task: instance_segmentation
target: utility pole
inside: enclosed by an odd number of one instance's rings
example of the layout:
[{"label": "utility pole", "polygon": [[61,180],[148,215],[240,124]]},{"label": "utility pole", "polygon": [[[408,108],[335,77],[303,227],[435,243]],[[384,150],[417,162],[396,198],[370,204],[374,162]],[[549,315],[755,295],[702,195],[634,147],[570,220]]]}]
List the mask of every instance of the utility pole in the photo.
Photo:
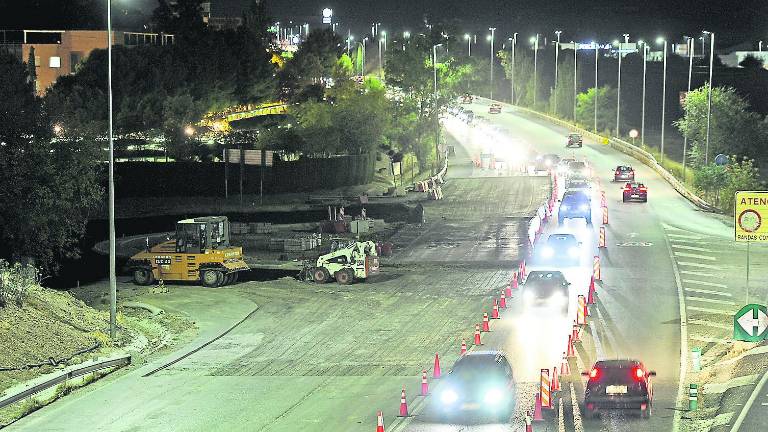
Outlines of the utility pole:
[{"label": "utility pole", "polygon": [[557,96],[558,74],[559,58],[560,40],[562,31],[559,30],[555,32],[557,39],[556,43],[555,60],[555,71],[554,90],[555,94],[553,106],[553,111],[555,116],[557,116]]},{"label": "utility pole", "polygon": [[491,31],[490,40],[490,99],[493,100],[493,81],[494,59],[494,44],[495,32],[496,28],[492,27],[488,29]]},{"label": "utility pole", "polygon": [[433,64],[434,80],[433,107],[435,119],[435,166],[434,170],[436,175],[438,171],[438,166],[440,159],[439,148],[440,134],[440,130],[438,106],[437,72],[436,49],[443,44],[439,44],[433,45]]},{"label": "utility pole", "polygon": [[[692,82],[692,72],[694,52],[695,42],[694,38],[687,38],[688,48],[689,62],[688,81],[686,97],[686,101],[689,94],[690,94]],[[684,134],[683,153],[682,168],[682,172],[683,182],[685,182],[686,176],[686,166],[687,148],[688,138],[687,134]]]},{"label": "utility pole", "polygon": [[715,34],[711,32],[704,31],[705,34],[710,34],[710,52],[709,75],[708,91],[707,114],[706,142],[705,149],[705,165],[708,164],[709,147],[710,137],[711,112],[712,108],[712,91],[713,69],[714,50],[715,42],[714,38]]},{"label": "utility pole", "polygon": [[535,38],[534,45],[534,74],[533,97],[533,109],[536,110],[537,88],[537,56],[539,40],[539,34],[537,33]]},{"label": "utility pole", "polygon": [[666,102],[666,87],[667,65],[667,56],[668,42],[664,39],[664,49],[663,56],[664,54],[663,71],[663,83],[662,106],[662,116],[660,152],[660,162],[663,163],[664,155],[665,122]]},{"label": "utility pole", "polygon": [[574,124],[576,121],[577,95],[577,87],[578,89],[577,80],[577,52],[578,48],[575,41],[571,41],[574,51],[574,91],[573,112],[573,116]]},{"label": "utility pole", "polygon": [[515,95],[515,54],[517,37],[518,33],[514,33],[512,40],[512,56],[511,79],[511,101],[514,106],[516,104]]},{"label": "utility pole", "polygon": [[594,97],[594,132],[598,133],[597,119],[598,105],[598,71],[599,46],[597,43],[593,42],[595,49],[595,74]]},{"label": "utility pole", "polygon": [[[622,44],[623,43],[619,42],[618,47],[618,72],[617,99],[617,105],[616,128],[616,136],[620,138],[620,116],[621,86],[621,75],[622,53]],[[629,34],[623,34],[625,44],[628,43],[629,38]]]},{"label": "utility pole", "polygon": [[644,146],[645,128],[645,121],[646,99],[646,86],[647,64],[647,54],[650,48],[647,43],[642,44],[643,50],[643,77],[642,94],[641,129],[641,146]]},{"label": "utility pole", "polygon": [[107,27],[108,49],[108,115],[109,161],[108,200],[109,224],[109,275],[110,297],[110,338],[114,340],[116,337],[116,248],[115,215],[114,164],[113,114],[112,70],[112,33],[111,0],[107,0]]}]

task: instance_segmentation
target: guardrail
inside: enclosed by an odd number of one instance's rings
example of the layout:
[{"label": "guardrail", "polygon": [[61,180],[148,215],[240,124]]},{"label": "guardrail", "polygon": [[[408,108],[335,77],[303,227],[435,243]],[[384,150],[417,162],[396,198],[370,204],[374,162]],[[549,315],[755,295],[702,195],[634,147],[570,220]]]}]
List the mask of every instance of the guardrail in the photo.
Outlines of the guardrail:
[{"label": "guardrail", "polygon": [[28,397],[74,378],[79,377],[97,371],[110,368],[126,366],[131,363],[131,355],[125,355],[119,357],[76,367],[60,374],[47,380],[15,393],[4,397],[0,399],[0,409]]},{"label": "guardrail", "polygon": [[[618,138],[611,138],[600,135],[581,128],[569,122],[523,107],[515,106],[514,109],[540,118],[579,133],[600,143],[609,145],[613,148],[634,158],[653,169],[681,195],[698,207],[706,211],[718,213],[722,213],[722,211],[704,200],[691,191],[686,188],[687,187],[657,162],[653,155],[642,149]],[[481,99],[490,100],[486,98],[477,97]]]}]

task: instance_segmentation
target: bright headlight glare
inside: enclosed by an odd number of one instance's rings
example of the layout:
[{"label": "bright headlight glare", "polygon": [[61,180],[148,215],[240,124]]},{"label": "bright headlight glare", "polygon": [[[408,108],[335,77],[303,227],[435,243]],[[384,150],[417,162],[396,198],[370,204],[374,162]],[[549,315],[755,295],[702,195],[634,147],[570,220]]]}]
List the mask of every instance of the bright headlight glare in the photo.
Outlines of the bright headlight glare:
[{"label": "bright headlight glare", "polygon": [[564,211],[569,209],[568,205],[561,205],[560,208],[561,211]]},{"label": "bright headlight glare", "polygon": [[495,404],[499,403],[503,399],[504,395],[502,391],[498,388],[494,388],[485,393],[484,402],[488,404]]},{"label": "bright headlight glare", "polygon": [[578,257],[579,253],[579,249],[576,247],[570,247],[568,251],[569,256],[574,257]]},{"label": "bright headlight glare", "polygon": [[587,204],[583,204],[579,206],[579,210],[581,211],[585,211],[589,209],[589,206]]},{"label": "bright headlight glare", "polygon": [[552,303],[557,305],[561,305],[565,303],[566,299],[566,297],[560,292],[556,292],[551,296],[550,301]]},{"label": "bright headlight glare", "polygon": [[523,297],[524,302],[528,303],[533,301],[534,299],[534,293],[529,291],[525,291],[527,292],[524,292]]},{"label": "bright headlight glare", "polygon": [[552,161],[548,159],[545,162],[546,166],[551,167],[552,165]]},{"label": "bright headlight glare", "polygon": [[554,250],[552,247],[546,246],[542,249],[542,256],[546,258],[552,257],[554,254]]},{"label": "bright headlight glare", "polygon": [[442,402],[446,404],[451,404],[455,402],[458,398],[458,396],[455,391],[449,389],[442,392],[441,397]]}]

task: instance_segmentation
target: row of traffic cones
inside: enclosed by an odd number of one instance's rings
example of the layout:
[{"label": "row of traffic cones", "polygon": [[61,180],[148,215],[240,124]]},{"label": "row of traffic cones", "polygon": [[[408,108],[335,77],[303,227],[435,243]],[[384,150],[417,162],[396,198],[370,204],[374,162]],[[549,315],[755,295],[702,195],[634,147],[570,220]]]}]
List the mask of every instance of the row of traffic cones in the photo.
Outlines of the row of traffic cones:
[{"label": "row of traffic cones", "polygon": [[[404,384],[401,391],[399,411],[398,417],[410,417],[406,393],[406,388]],[[420,396],[427,396],[429,393],[429,386],[426,369],[422,370]],[[434,358],[433,375],[433,379],[439,379],[441,376],[441,371],[439,353],[436,353]],[[377,411],[377,425],[376,432],[384,432],[384,428],[383,411]]]}]

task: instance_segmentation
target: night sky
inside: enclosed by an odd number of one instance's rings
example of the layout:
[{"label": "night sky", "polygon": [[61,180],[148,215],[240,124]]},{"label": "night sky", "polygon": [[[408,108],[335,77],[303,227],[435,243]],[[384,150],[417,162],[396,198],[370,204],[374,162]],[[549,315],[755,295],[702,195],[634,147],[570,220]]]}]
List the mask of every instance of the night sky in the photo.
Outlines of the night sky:
[{"label": "night sky", "polygon": [[[727,1],[723,0],[647,0],[643,1],[575,0],[544,1],[540,0],[287,0],[267,0],[273,18],[282,22],[290,20],[318,25],[322,8],[331,6],[344,34],[349,26],[353,33],[361,34],[374,21],[383,22],[382,26],[398,32],[405,29],[415,29],[427,15],[433,20],[452,19],[461,30],[486,34],[489,26],[497,27],[498,34],[507,35],[513,32],[550,34],[556,29],[562,29],[567,36],[583,40],[595,38],[612,39],[629,32],[633,38],[649,38],[662,34],[677,38],[685,34],[697,34],[703,29],[712,30],[720,34],[719,40],[725,43],[736,43],[748,40],[768,39],[768,1],[760,0]],[[89,14],[85,9],[94,9],[92,5],[103,8],[104,1],[86,0],[0,0],[0,11],[10,11],[0,15],[0,28],[66,28],[68,22],[74,21],[76,26],[83,27],[91,14],[99,18],[99,9]],[[112,0],[115,10],[133,10],[128,26],[147,19],[156,5],[156,0]],[[214,15],[239,15],[247,0],[213,0]]]}]

